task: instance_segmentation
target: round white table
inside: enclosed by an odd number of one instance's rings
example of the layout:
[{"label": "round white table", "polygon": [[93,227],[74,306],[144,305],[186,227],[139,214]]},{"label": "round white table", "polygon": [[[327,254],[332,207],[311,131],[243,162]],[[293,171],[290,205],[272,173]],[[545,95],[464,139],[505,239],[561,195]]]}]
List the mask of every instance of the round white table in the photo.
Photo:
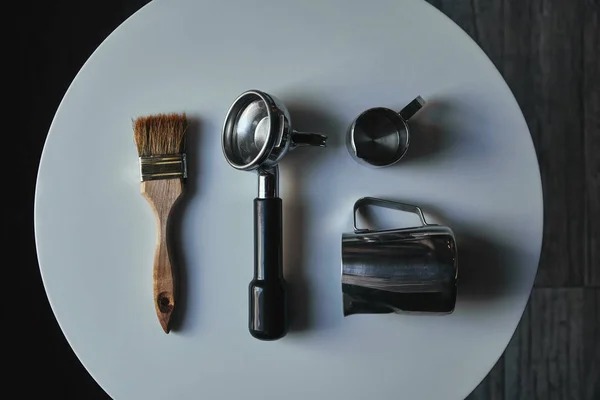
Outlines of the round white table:
[{"label": "round white table", "polygon": [[[46,291],[61,328],[78,357],[98,383],[115,399],[305,399],[310,398],[457,399],[466,397],[487,374],[506,347],[524,310],[537,269],[542,237],[542,194],[537,160],[526,123],[506,83],[478,46],[450,20],[422,0],[364,2],[336,0],[229,0],[225,1],[155,0],[126,21],[93,54],[72,83],[57,112],[44,149],[36,188],[35,227],[39,261]],[[340,234],[351,231],[353,202],[364,195],[420,204],[429,218],[451,226],[458,235],[459,281],[456,309],[452,315],[356,315],[343,318],[340,276]],[[277,342],[260,342],[247,333],[247,286],[253,274],[252,201],[256,194],[256,176],[229,168],[221,152],[220,131],[228,106],[239,93],[255,87],[277,96],[289,107],[295,129],[329,134],[329,148],[290,153],[281,163],[281,195],[284,205],[284,270],[291,289],[292,332]],[[139,115],[185,110],[192,122],[188,144],[189,174],[186,197],[177,214],[175,246],[182,275],[181,322],[166,336],[157,321],[152,300],[152,265],[155,242],[154,215],[139,192],[138,158],[132,136],[131,120]],[[344,134],[351,121],[364,110],[378,105],[398,110],[419,94],[429,102],[414,118],[414,138],[406,158],[391,168],[373,169],[355,163],[344,146]]]}]

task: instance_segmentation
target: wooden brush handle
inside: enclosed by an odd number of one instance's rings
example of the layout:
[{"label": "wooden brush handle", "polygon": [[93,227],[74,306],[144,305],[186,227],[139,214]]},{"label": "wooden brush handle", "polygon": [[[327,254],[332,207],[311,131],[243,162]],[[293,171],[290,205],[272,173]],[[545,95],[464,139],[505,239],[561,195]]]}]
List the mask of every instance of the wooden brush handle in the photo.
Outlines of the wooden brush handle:
[{"label": "wooden brush handle", "polygon": [[165,333],[169,333],[169,324],[175,305],[176,295],[175,291],[174,272],[169,251],[168,226],[169,219],[173,207],[182,193],[183,189],[183,182],[179,179],[168,179],[164,180],[158,180],[146,181],[141,183],[141,191],[144,196],[153,207],[157,218],[157,222],[158,238],[154,261],[153,277],[154,291],[154,304],[159,321]]}]

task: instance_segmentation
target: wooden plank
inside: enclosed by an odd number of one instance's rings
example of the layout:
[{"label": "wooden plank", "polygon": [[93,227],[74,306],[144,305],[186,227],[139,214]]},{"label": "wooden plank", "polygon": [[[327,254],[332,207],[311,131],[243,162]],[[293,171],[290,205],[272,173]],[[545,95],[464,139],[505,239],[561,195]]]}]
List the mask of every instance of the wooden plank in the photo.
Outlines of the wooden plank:
[{"label": "wooden plank", "polygon": [[[505,399],[517,400],[522,399],[533,399],[533,371],[531,367],[532,362],[531,351],[530,353],[532,339],[530,335],[531,331],[532,305],[532,300],[530,299],[529,303],[515,332],[504,353],[505,371]],[[533,289],[537,291],[542,289]]]},{"label": "wooden plank", "polygon": [[503,33],[505,28],[504,23],[504,14],[505,0],[498,0],[494,1],[484,0],[471,0],[470,4],[474,16],[473,20],[474,36],[472,36],[488,56],[502,74],[504,73],[504,62],[505,54],[504,37]]},{"label": "wooden plank", "polygon": [[592,399],[586,396],[584,383],[588,384],[594,377],[585,377],[585,367],[584,356],[589,350],[584,342],[584,333],[590,327],[597,330],[597,322],[592,321],[586,313],[587,308],[592,313],[594,305],[587,304],[593,297],[585,295],[586,289],[580,288],[538,288],[533,291],[529,306],[505,354],[505,399]]},{"label": "wooden plank", "polygon": [[588,240],[585,279],[586,286],[600,287],[600,140],[600,5],[600,1],[593,2],[587,1],[585,7],[583,28],[584,56],[584,89],[583,96],[584,118],[584,142],[586,166],[587,214],[587,230]]},{"label": "wooden plank", "polygon": [[584,304],[583,313],[584,321],[583,325],[584,329],[583,334],[584,361],[583,374],[583,399],[600,399],[600,288],[590,288],[584,290]]}]

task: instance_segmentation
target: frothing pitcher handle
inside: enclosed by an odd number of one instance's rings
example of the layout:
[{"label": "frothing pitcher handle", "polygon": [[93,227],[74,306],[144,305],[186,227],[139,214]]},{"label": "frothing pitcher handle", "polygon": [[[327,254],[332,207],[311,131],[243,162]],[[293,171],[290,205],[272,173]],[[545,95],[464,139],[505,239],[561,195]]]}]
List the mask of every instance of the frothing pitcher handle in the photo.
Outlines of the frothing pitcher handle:
[{"label": "frothing pitcher handle", "polygon": [[288,326],[286,283],[283,276],[282,261],[282,200],[276,196],[269,198],[255,198],[254,203],[254,224],[255,260],[254,277],[249,286],[249,330],[252,336],[261,340],[276,340],[286,335]]},{"label": "frothing pitcher handle", "polygon": [[425,101],[421,96],[418,96],[407,105],[399,112],[400,116],[405,120],[409,120],[411,118],[424,106],[426,102]]},{"label": "frothing pitcher handle", "polygon": [[292,141],[291,146],[293,148],[303,146],[307,146],[326,147],[327,136],[320,134],[316,133],[300,132],[294,131],[291,136]]},{"label": "frothing pitcher handle", "polygon": [[360,208],[369,205],[409,212],[414,213],[419,216],[422,226],[429,225],[426,221],[423,213],[420,207],[413,205],[393,201],[370,197],[364,197],[357,200],[354,205],[353,214],[353,227],[355,233],[362,233],[369,232],[369,229],[361,228],[357,227],[357,214]]}]

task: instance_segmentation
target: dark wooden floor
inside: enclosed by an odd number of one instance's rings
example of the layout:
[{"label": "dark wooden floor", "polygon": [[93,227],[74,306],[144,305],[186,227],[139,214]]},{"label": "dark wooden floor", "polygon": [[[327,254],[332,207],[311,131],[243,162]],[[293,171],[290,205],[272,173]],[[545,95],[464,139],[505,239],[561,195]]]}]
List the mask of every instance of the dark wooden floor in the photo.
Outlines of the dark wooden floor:
[{"label": "dark wooden floor", "polygon": [[[456,22],[479,43],[506,79],[526,117],[538,155],[544,188],[545,216],[544,241],[539,271],[529,305],[517,330],[505,353],[488,376],[468,399],[600,399],[600,13],[600,0],[428,0]],[[33,238],[32,207],[37,165],[50,122],[65,91],[80,67],[95,48],[117,25],[148,1],[142,0],[118,0],[92,1],[61,0],[52,2],[26,2],[27,9],[18,14],[20,30],[21,123],[25,126],[17,148],[23,173],[19,213],[9,214],[9,226],[19,244],[25,266],[20,266],[22,302],[20,331],[35,332],[37,340],[26,340],[15,365],[20,377],[28,377],[28,383],[20,384],[21,398],[28,398],[42,386],[46,397],[69,399],[104,399],[109,398],[90,377],[69,348],[49,308],[38,271]]]}]

